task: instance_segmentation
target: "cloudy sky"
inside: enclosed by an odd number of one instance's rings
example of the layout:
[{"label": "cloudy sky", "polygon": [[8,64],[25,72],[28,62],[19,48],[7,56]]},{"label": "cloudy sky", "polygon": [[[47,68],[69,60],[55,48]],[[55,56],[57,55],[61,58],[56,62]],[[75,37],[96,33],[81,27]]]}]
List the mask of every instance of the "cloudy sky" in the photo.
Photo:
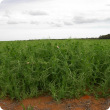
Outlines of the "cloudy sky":
[{"label": "cloudy sky", "polygon": [[74,38],[81,38],[98,37],[101,35],[110,34],[110,0],[0,0],[0,41],[14,40],[18,40],[39,39],[47,39],[45,38],[55,39]]}]

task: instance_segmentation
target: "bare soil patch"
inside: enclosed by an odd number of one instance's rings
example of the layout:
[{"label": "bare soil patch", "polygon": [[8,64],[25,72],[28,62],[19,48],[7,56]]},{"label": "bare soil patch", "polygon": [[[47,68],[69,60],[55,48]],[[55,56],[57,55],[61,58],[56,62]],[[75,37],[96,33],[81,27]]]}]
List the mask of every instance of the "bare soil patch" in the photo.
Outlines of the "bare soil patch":
[{"label": "bare soil patch", "polygon": [[85,95],[81,97],[78,99],[72,98],[74,99],[63,99],[58,103],[57,101],[53,100],[52,96],[47,95],[49,94],[45,94],[43,95],[38,97],[30,98],[17,102],[15,101],[17,100],[12,100],[8,97],[7,97],[3,100],[0,99],[0,105],[3,110],[23,110],[23,107],[21,106],[22,102],[23,104],[27,110],[28,110],[29,105],[31,105],[31,107],[34,107],[33,110],[105,110],[109,108],[110,104],[110,97],[104,98],[99,98],[99,100],[98,100],[92,95]]}]

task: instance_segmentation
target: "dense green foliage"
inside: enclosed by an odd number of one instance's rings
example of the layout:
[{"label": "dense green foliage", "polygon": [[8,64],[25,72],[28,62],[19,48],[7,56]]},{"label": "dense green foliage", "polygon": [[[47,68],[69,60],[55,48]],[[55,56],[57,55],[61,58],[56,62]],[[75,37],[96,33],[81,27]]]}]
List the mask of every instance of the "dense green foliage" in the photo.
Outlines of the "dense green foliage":
[{"label": "dense green foliage", "polygon": [[[99,96],[98,92],[102,92],[101,96],[104,97],[110,96],[110,91],[108,91],[110,83],[110,45],[110,41],[106,40],[74,40],[68,39],[66,40],[53,40],[19,41],[14,41],[0,42],[0,98],[3,98],[8,95],[11,99],[15,99],[20,100],[31,97],[36,97],[42,94],[42,93],[47,92],[51,95],[52,95],[54,99],[59,100],[62,98],[70,98],[74,97],[78,98],[81,96],[85,94],[89,94],[94,93],[96,97],[100,97]],[[89,92],[85,92],[85,88],[89,88]]]},{"label": "dense green foliage", "polygon": [[110,39],[110,34],[106,34],[108,35],[101,35],[100,34],[99,39]]}]

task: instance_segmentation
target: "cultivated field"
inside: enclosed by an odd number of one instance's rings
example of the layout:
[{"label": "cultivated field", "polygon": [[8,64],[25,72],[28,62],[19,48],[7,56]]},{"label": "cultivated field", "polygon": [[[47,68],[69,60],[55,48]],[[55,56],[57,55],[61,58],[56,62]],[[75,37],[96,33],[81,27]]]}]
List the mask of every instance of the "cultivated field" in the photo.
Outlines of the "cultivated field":
[{"label": "cultivated field", "polygon": [[[110,44],[110,40],[88,40],[90,39],[84,40],[80,40],[69,39],[65,40],[46,40],[24,41],[14,41],[0,42],[0,98],[4,98],[8,96],[12,99],[22,100],[28,98],[32,97],[36,97],[45,93],[51,94],[54,99],[58,101],[63,98],[70,98],[74,97],[78,98],[83,95],[88,94],[94,93],[96,98],[101,97],[106,97],[110,96]],[[85,92],[86,88],[90,88],[88,92]],[[102,92],[102,94],[98,94],[98,92]]]}]

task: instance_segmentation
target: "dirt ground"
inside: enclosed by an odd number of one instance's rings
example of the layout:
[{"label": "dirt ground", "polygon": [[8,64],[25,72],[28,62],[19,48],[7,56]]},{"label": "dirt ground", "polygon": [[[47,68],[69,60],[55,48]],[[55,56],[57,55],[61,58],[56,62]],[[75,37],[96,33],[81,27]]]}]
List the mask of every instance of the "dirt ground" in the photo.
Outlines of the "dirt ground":
[{"label": "dirt ground", "polygon": [[6,99],[2,100],[0,98],[0,105],[3,110],[23,110],[23,107],[21,106],[22,102],[23,104],[27,110],[28,110],[28,108],[30,104],[32,108],[34,105],[34,110],[107,110],[110,106],[110,97],[106,98],[99,98],[99,100],[96,100],[94,96],[92,95],[88,96],[88,95],[83,96],[79,99],[74,99],[76,98],[70,99],[62,99],[59,103],[54,100],[53,100],[52,96],[47,95],[49,94],[45,94],[41,96],[40,96],[37,98],[33,97],[35,98],[30,98],[17,102],[14,100],[10,100],[7,96]]}]

